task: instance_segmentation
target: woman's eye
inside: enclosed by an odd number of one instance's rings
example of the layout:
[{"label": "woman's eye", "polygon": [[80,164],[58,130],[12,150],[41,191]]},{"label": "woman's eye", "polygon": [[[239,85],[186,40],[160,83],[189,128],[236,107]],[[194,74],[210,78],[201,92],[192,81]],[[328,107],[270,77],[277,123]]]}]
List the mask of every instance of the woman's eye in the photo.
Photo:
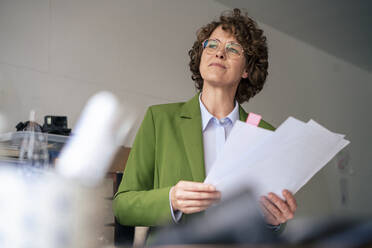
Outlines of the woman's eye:
[{"label": "woman's eye", "polygon": [[228,52],[230,52],[236,54],[240,54],[238,50],[234,48],[230,47],[228,48]]},{"label": "woman's eye", "polygon": [[217,44],[209,44],[208,47],[211,48],[217,48]]}]

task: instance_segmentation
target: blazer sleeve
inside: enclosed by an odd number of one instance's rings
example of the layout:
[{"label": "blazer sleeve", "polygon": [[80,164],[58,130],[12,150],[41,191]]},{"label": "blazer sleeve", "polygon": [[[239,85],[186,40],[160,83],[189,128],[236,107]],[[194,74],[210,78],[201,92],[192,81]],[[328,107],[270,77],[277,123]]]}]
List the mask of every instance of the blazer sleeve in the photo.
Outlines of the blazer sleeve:
[{"label": "blazer sleeve", "polygon": [[163,188],[154,188],[154,176],[156,165],[156,133],[153,113],[150,107],[147,111],[143,121],[138,131],[129,156],[124,173],[122,181],[117,192],[114,197],[113,206],[114,214],[120,224],[132,226],[155,226],[172,220],[169,199],[169,193],[171,186]]}]

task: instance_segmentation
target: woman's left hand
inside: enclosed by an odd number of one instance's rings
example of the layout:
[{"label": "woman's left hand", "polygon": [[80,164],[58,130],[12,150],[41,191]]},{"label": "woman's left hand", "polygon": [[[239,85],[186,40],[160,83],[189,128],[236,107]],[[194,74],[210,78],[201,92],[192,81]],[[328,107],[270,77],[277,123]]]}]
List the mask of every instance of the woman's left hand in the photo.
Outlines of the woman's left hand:
[{"label": "woman's left hand", "polygon": [[297,207],[296,201],[292,193],[287,190],[283,190],[282,193],[286,200],[284,201],[275,194],[270,192],[267,196],[262,196],[260,199],[260,203],[266,222],[272,225],[278,225],[284,223],[293,218]]}]

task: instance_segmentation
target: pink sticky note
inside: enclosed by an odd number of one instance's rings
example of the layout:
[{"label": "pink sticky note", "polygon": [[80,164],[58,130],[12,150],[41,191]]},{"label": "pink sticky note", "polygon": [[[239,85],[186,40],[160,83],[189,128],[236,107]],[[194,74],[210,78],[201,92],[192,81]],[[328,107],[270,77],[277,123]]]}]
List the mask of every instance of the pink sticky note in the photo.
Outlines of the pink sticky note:
[{"label": "pink sticky note", "polygon": [[262,118],[263,117],[259,115],[251,112],[251,114],[250,112],[247,118],[246,123],[256,126],[258,126],[259,123]]}]

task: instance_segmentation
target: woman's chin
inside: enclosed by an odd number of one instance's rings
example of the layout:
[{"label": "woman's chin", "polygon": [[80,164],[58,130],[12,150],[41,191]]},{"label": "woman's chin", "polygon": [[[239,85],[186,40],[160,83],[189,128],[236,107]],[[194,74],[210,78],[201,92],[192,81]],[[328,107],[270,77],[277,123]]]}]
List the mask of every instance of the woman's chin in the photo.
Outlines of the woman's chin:
[{"label": "woman's chin", "polygon": [[219,87],[227,88],[232,87],[235,85],[231,82],[223,80],[220,78],[212,78],[208,80],[204,80],[204,84],[207,85],[211,86],[212,87],[216,87],[221,88]]}]

